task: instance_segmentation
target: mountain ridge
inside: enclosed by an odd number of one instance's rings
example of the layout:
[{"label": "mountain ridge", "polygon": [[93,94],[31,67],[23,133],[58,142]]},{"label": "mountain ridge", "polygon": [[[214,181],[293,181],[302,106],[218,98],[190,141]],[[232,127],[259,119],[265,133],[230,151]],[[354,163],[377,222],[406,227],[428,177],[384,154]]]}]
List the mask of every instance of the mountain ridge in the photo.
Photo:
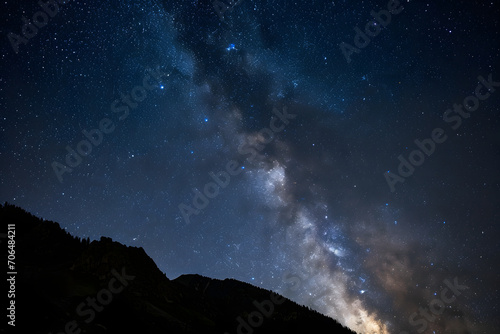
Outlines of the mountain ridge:
[{"label": "mountain ridge", "polygon": [[130,332],[151,333],[198,333],[202,331],[206,333],[300,333],[305,332],[351,334],[355,333],[332,319],[268,290],[230,278],[222,280],[195,274],[184,274],[172,280],[167,277],[141,247],[126,246],[107,237],[92,241],[73,236],[62,229],[58,223],[41,219],[16,206],[6,203],[0,206],[0,220],[5,231],[7,224],[15,224],[16,238],[16,327],[29,329],[32,333],[126,333]]}]

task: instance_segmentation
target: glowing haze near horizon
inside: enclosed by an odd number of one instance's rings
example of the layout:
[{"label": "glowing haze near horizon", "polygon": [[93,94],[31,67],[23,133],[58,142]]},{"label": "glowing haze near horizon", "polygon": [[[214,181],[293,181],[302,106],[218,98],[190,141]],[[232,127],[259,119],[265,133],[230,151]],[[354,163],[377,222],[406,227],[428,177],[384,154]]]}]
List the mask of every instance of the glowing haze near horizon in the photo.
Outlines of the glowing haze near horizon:
[{"label": "glowing haze near horizon", "polygon": [[[113,1],[72,1],[60,6],[60,11],[15,54],[7,38],[8,31],[20,34],[23,16],[29,18],[40,9],[36,2],[19,4],[13,0],[2,3],[2,65],[0,74],[1,198],[44,218],[57,221],[72,234],[93,239],[105,235],[127,245],[143,247],[170,279],[189,272],[222,279],[230,277],[271,289],[334,318],[360,333],[416,333],[420,327],[409,324],[409,316],[441,296],[445,279],[468,286],[434,321],[427,321],[426,333],[498,333],[498,250],[500,143],[498,112],[500,87],[455,131],[443,120],[443,112],[473,93],[480,75],[500,82],[498,5],[496,1],[437,3],[429,1],[403,1],[404,11],[392,17],[391,22],[347,63],[338,45],[343,42],[353,44],[354,27],[363,28],[371,18],[370,11],[386,9],[387,1],[269,1],[243,0],[220,20],[210,1]],[[392,193],[383,174],[398,171],[398,155],[408,156],[416,147],[413,140],[430,138],[433,128],[443,128],[449,137]],[[113,120],[115,127],[71,173],[64,173],[60,183],[51,165],[55,161],[65,165],[66,145],[74,148],[85,138],[81,131],[97,128],[104,117]],[[229,184],[186,224],[178,205],[193,206],[194,188],[201,189],[233,159],[241,173],[231,176]],[[150,78],[151,90],[121,121],[109,106],[142,82],[150,70],[164,74],[160,81]],[[283,111],[296,116],[288,120],[270,141],[261,130]]]}]

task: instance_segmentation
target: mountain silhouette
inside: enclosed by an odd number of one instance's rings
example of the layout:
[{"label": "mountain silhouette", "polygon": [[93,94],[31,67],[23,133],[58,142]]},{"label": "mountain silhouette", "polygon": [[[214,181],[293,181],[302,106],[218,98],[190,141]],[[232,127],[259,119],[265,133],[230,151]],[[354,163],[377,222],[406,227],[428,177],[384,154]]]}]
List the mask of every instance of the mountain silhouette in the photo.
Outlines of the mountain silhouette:
[{"label": "mountain silhouette", "polygon": [[[16,206],[6,203],[0,206],[0,220],[2,224],[0,244],[5,250],[9,240],[15,239],[14,252],[14,274],[3,291],[12,291],[15,295],[15,330],[33,333],[104,333],[108,334],[137,333],[210,333],[225,334],[310,333],[351,334],[355,333],[332,319],[270,291],[232,279],[219,280],[197,275],[183,275],[173,280],[166,277],[142,248],[126,246],[105,237],[95,241],[74,237],[59,227],[58,223],[41,219]],[[7,224],[15,224],[15,236],[6,238]]]}]

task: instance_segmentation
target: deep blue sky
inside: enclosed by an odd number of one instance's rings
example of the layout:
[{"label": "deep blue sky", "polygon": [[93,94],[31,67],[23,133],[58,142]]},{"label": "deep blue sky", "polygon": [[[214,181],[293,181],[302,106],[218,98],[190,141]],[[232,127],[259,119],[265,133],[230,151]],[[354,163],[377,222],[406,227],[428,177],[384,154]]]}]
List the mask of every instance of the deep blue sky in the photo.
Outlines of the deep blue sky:
[{"label": "deep blue sky", "polygon": [[[98,239],[102,234],[128,245],[143,247],[170,279],[189,272],[217,278],[231,277],[273,290],[335,318],[359,332],[395,333],[424,331],[428,333],[494,333],[500,329],[498,317],[498,251],[500,176],[499,90],[500,86],[498,1],[401,1],[390,18],[370,28],[382,30],[347,60],[340,47],[343,42],[355,47],[356,26],[363,32],[372,12],[387,10],[388,1],[269,1],[245,0],[218,16],[211,1],[73,1],[50,8],[44,17],[37,2],[4,1],[2,7],[0,90],[0,201],[13,203],[43,218],[55,221],[74,235]],[[467,286],[437,319],[421,314],[419,308],[439,307],[442,292],[452,297],[446,282]],[[396,176],[401,159],[426,159],[391,190],[385,175]],[[219,174],[220,187],[208,187],[214,198],[198,199],[199,212],[193,203],[196,192],[214,180],[209,174],[227,170],[228,162],[235,175]],[[415,153],[415,139],[428,144],[434,129],[442,129],[431,155]],[[479,93],[479,106],[471,113],[452,107]],[[40,27],[23,37],[23,17],[32,21],[34,14]],[[86,156],[65,158],[69,150],[90,151]]]}]

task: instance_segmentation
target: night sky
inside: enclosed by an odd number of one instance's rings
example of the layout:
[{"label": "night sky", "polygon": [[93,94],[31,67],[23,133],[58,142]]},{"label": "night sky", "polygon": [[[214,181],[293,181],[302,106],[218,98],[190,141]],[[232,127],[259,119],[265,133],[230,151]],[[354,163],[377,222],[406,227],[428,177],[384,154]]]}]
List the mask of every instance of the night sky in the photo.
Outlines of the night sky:
[{"label": "night sky", "polygon": [[496,1],[328,1],[242,0],[236,3],[186,0],[59,1],[58,8],[33,1],[8,1],[1,3],[0,134],[0,201],[15,204],[45,219],[56,221],[71,234],[97,240],[102,234],[127,245],[143,247],[170,279],[189,272],[222,279],[230,277],[275,291],[330,316],[360,333],[499,333],[499,311],[500,135],[500,4]]}]

